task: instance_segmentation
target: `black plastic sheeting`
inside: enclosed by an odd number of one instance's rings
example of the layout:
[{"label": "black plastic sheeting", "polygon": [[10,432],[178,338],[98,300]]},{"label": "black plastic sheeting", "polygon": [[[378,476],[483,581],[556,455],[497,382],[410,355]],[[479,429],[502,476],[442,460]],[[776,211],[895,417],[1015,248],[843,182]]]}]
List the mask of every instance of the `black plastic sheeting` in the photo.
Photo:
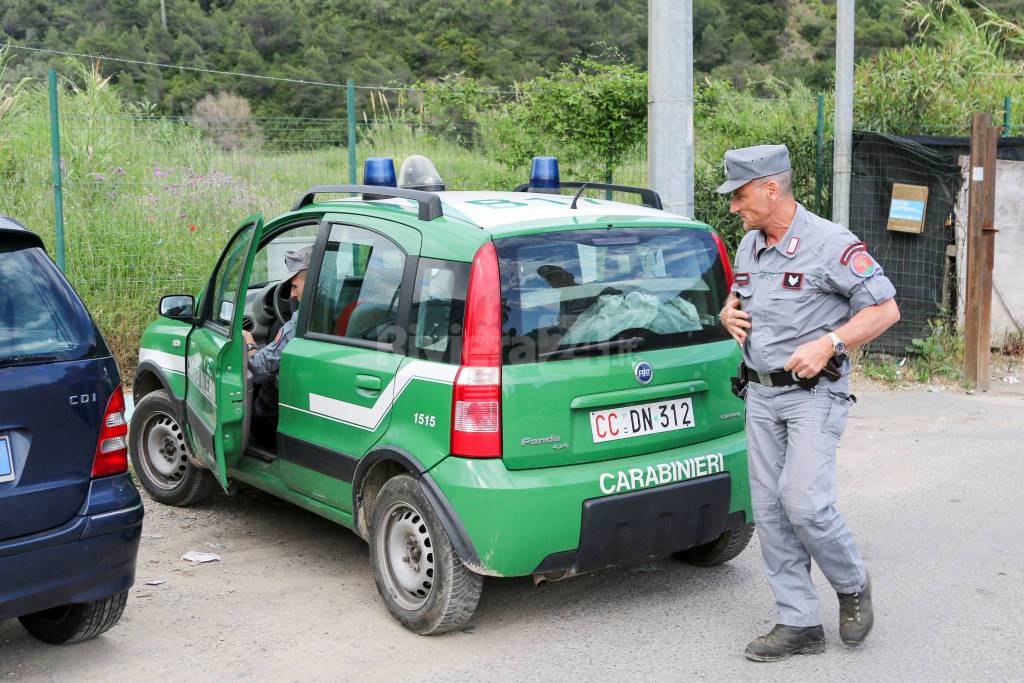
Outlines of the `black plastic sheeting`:
[{"label": "black plastic sheeting", "polygon": [[[906,138],[951,159],[956,163],[960,156],[970,156],[970,138],[964,137],[922,136],[910,136]],[[997,142],[997,159],[1016,161],[1024,161],[1024,137],[998,137]]]},{"label": "black plastic sheeting", "polygon": [[[927,147],[910,139],[884,134],[855,131],[853,138],[850,219],[850,228],[867,246],[896,288],[902,319],[870,345],[870,350],[897,355],[905,355],[914,338],[926,338],[930,333],[929,321],[950,318],[954,313],[944,301],[956,302],[956,296],[944,296],[952,268],[947,256],[947,246],[955,242],[954,219],[953,214],[962,179],[956,151],[938,151],[932,144]],[[912,234],[889,231],[887,227],[893,183],[928,186],[924,233]]]}]

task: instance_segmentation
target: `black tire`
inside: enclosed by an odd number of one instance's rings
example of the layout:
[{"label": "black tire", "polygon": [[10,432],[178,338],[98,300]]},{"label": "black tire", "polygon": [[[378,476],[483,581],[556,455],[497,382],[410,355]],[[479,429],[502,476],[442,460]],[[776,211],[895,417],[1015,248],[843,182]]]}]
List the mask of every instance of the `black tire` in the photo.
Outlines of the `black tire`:
[{"label": "black tire", "polygon": [[19,621],[30,634],[44,642],[57,645],[75,643],[91,639],[107,631],[119,621],[123,613],[128,595],[128,590],[97,601],[64,605],[19,617]]},{"label": "black tire", "polygon": [[715,540],[709,543],[693,547],[673,554],[674,557],[682,561],[696,566],[707,567],[717,566],[735,558],[746,548],[754,532],[754,524],[750,523],[738,528],[727,530]]},{"label": "black tire", "polygon": [[[462,627],[474,614],[482,589],[483,577],[467,569],[457,554],[436,514],[412,476],[403,473],[387,481],[378,494],[372,511],[369,533],[371,565],[378,590],[392,616],[410,630],[421,635],[439,634]],[[390,550],[395,542],[405,548],[404,557],[400,558]]]},{"label": "black tire", "polygon": [[[182,428],[178,421],[176,406],[164,389],[147,393],[136,405],[131,419],[129,441],[129,454],[135,476],[153,499],[164,504],[183,507],[195,504],[207,498],[220,487],[212,472],[195,466],[189,458],[189,448]],[[154,442],[160,442],[159,449]]]}]

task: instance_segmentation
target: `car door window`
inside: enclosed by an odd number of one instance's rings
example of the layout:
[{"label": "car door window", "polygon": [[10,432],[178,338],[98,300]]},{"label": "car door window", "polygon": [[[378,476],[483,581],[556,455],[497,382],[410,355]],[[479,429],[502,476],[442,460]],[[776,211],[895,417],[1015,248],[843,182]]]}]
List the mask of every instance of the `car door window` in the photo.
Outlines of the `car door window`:
[{"label": "car door window", "polygon": [[317,281],[311,314],[307,331],[339,338],[388,344],[393,344],[396,336],[396,323],[406,256],[399,247],[386,238],[369,230],[347,225],[334,225],[330,231]]},{"label": "car door window", "polygon": [[272,239],[261,246],[255,256],[250,280],[249,289],[273,282],[278,282],[289,276],[285,262],[285,256],[288,252],[295,251],[314,244],[320,226],[314,223],[295,227],[275,235]]},{"label": "car door window", "polygon": [[226,250],[218,271],[214,279],[211,321],[220,326],[227,327],[231,325],[234,315],[234,308],[244,269],[249,246],[255,229],[255,224],[239,232]]},{"label": "car door window", "polygon": [[460,362],[460,343],[468,278],[469,264],[428,258],[420,258],[418,264],[410,318],[412,343],[409,350],[410,355],[434,361],[454,363]]}]

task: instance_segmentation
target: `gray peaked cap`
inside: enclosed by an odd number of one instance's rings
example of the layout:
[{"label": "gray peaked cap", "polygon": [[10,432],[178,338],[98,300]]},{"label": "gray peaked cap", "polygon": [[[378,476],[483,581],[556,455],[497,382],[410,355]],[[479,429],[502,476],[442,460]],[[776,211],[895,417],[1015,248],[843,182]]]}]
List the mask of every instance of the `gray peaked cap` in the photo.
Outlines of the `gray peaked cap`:
[{"label": "gray peaked cap", "polygon": [[300,272],[309,268],[313,248],[311,245],[297,250],[290,251],[285,254],[285,263],[288,273],[284,281],[287,282]]},{"label": "gray peaked cap", "polygon": [[791,166],[788,148],[784,145],[760,145],[738,149],[728,150],[724,156],[726,180],[716,191],[721,194],[726,194],[730,193],[754,179],[772,175],[791,170]]}]

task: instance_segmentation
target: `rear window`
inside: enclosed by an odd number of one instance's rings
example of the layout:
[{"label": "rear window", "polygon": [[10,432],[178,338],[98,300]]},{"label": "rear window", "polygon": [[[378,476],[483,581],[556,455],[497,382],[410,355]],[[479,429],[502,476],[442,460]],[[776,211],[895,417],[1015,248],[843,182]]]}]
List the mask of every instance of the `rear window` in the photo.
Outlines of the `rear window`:
[{"label": "rear window", "polygon": [[707,230],[680,228],[612,228],[526,235],[497,240],[503,309],[504,362],[510,364],[555,360],[576,355],[619,353],[632,348],[647,350],[685,346],[728,339],[717,317],[728,293],[724,272],[714,240]]},{"label": "rear window", "polygon": [[0,367],[15,365],[74,360],[107,355],[105,346],[84,306],[41,249],[0,244]]}]

